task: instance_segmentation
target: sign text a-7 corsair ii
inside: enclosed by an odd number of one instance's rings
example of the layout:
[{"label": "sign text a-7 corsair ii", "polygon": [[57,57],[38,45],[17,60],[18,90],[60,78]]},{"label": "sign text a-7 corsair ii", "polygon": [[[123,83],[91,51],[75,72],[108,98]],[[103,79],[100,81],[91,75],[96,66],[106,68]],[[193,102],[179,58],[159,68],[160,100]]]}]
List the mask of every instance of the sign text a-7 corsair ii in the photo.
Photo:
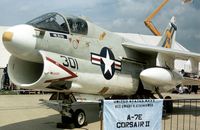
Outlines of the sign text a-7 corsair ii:
[{"label": "sign text a-7 corsair ii", "polygon": [[[173,17],[167,27],[162,37],[150,36],[143,36],[144,42],[139,44],[140,36],[136,36],[133,38],[127,38],[127,34],[110,32],[94,24],[83,18],[72,16],[65,16],[55,12],[45,14],[24,24],[18,25],[11,27],[4,32],[2,38],[5,47],[11,54],[8,65],[8,73],[11,80],[15,85],[25,88],[32,89],[42,89],[49,88],[59,92],[63,92],[62,100],[65,107],[61,109],[62,119],[63,122],[73,119],[74,123],[79,127],[84,125],[86,121],[85,112],[80,109],[76,110],[65,106],[69,104],[80,101],[83,102],[97,102],[101,99],[107,98],[112,99],[116,99],[125,98],[129,99],[134,98],[153,98],[153,93],[159,89],[162,93],[181,83],[183,78],[182,75],[174,70],[174,59],[192,60],[192,73],[198,73],[198,65],[200,58],[200,54],[172,49],[175,43],[175,36],[177,28]],[[148,44],[153,43],[154,45]]]}]

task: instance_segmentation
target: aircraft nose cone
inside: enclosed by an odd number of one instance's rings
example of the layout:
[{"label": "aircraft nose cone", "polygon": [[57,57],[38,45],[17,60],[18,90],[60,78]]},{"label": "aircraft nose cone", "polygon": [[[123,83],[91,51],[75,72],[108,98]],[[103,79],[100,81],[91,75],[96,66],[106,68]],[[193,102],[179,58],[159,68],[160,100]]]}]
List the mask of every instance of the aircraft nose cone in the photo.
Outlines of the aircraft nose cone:
[{"label": "aircraft nose cone", "polygon": [[13,33],[11,32],[4,32],[2,37],[2,41],[5,42],[11,42],[12,41]]},{"label": "aircraft nose cone", "polygon": [[6,31],[3,33],[2,38],[3,43],[6,49],[13,55],[20,58],[25,59],[29,59],[31,54],[35,53],[36,41],[36,36],[35,38],[36,31],[35,33],[34,27],[33,27],[29,25],[23,24],[24,25],[20,25],[14,26],[10,28]]}]

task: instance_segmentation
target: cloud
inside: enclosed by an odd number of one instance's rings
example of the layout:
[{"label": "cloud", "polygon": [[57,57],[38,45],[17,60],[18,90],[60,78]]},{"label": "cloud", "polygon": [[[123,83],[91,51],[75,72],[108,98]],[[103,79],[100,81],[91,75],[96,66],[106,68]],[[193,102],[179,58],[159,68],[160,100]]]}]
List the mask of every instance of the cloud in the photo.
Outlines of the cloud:
[{"label": "cloud", "polygon": [[[184,4],[184,5],[179,1],[170,1],[156,16],[152,21],[155,26],[162,32],[164,30],[172,16],[174,15],[176,16],[178,29],[177,36],[177,41],[179,42],[190,50],[200,53],[200,43],[199,39],[200,25],[199,26],[200,21],[200,17],[198,17],[198,16],[200,12],[199,8],[200,2],[199,0],[193,0],[193,4]],[[146,17],[163,1],[161,0],[156,2],[143,0],[137,1],[139,0],[118,0],[118,11],[117,9],[118,14],[118,18],[112,20],[111,24],[108,28],[114,31],[120,31],[125,32],[151,34],[151,32],[144,26],[143,22]]]},{"label": "cloud", "polygon": [[195,9],[200,9],[200,1],[198,0],[193,0],[192,3],[193,7],[197,8]]},{"label": "cloud", "polygon": [[148,0],[144,6],[143,2],[144,0],[137,1],[129,0],[118,0],[117,2],[118,8],[119,6],[118,10],[119,8],[119,13],[120,13],[125,16],[133,16],[131,15],[138,13],[138,12],[142,12],[146,9],[144,8],[140,8],[145,6],[146,8],[149,4]]},{"label": "cloud", "polygon": [[[0,2],[0,6],[1,10],[0,13],[0,17],[4,19],[2,19],[0,20],[0,24],[3,25],[10,25],[22,23],[26,22],[26,21],[38,16],[44,13],[58,11],[67,14],[67,12],[77,15],[78,14],[79,15],[84,12],[91,9],[95,9],[99,3],[103,3],[99,0],[83,0],[85,1],[79,0],[75,0],[77,1],[71,0],[50,0],[52,1],[46,0],[34,0],[36,1],[28,0],[22,0],[18,1],[14,0],[1,0]],[[101,0],[103,1],[105,0]]]},{"label": "cloud", "polygon": [[[0,15],[0,25],[13,25],[23,23],[27,21],[44,13],[57,11],[66,14],[81,15],[89,17],[94,23],[96,23],[102,27],[107,29],[111,31],[122,32],[138,33],[145,34],[153,34],[145,26],[143,22],[146,17],[163,1],[161,0],[99,0],[50,0],[22,0],[18,1],[14,0],[0,0],[0,7],[1,8]],[[200,53],[200,43],[199,39],[200,25],[200,16],[199,18],[200,10],[200,0],[193,0],[192,4],[181,4],[180,0],[171,0],[159,13],[156,17],[152,20],[155,26],[162,32],[167,25],[172,16],[174,15],[176,16],[178,29],[177,36],[177,41],[184,45],[189,49]]]}]

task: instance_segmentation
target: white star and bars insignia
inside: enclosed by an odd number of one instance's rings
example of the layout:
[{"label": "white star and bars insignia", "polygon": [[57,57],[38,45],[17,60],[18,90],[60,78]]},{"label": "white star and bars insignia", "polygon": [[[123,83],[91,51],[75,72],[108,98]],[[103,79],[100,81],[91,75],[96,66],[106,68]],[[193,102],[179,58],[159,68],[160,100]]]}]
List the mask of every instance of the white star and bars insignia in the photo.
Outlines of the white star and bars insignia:
[{"label": "white star and bars insignia", "polygon": [[116,70],[122,71],[121,70],[121,62],[115,59],[115,57],[111,49],[107,47],[103,47],[100,52],[100,54],[92,53],[91,54],[91,63],[96,65],[100,66],[102,73],[105,79],[110,80],[114,75]]},{"label": "white star and bars insignia", "polygon": [[[99,54],[91,53],[91,60],[92,64],[101,65],[101,62],[104,57],[101,57]],[[121,71],[121,62],[118,60],[113,60],[113,61],[115,65],[115,70],[117,70]]]}]

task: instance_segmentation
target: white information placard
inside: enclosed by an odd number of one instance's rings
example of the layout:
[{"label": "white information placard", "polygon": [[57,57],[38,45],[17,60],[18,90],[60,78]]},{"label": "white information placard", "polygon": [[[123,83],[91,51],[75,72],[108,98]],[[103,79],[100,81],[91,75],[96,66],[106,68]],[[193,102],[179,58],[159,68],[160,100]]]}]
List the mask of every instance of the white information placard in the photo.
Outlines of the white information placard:
[{"label": "white information placard", "polygon": [[163,100],[161,99],[139,99],[135,100],[104,100],[103,105],[103,118],[104,130],[161,130],[161,122],[162,116]]}]

